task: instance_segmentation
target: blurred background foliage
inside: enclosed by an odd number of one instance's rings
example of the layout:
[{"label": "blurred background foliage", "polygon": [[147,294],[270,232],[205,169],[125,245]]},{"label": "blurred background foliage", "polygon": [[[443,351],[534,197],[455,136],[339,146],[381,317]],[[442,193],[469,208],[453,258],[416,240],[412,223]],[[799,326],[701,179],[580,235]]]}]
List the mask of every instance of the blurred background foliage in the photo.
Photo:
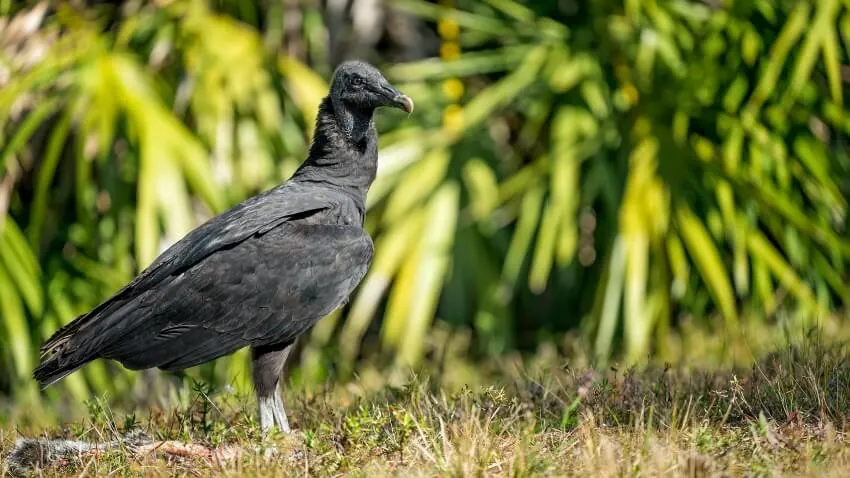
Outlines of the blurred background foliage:
[{"label": "blurred background foliage", "polygon": [[[613,358],[631,363],[668,355],[671,339],[685,324],[698,323],[715,332],[717,341],[751,323],[807,325],[841,313],[850,295],[848,218],[850,110],[843,104],[850,81],[850,0],[602,0],[596,1],[418,0],[116,1],[66,2],[0,2],[0,369],[0,396],[37,398],[30,376],[41,344],[55,329],[107,298],[167,247],[205,219],[289,176],[305,156],[318,104],[336,63],[355,56],[372,62],[416,101],[417,111],[405,120],[393,113],[378,115],[381,144],[379,176],[369,195],[367,227],[377,243],[374,264],[349,306],[319,323],[303,346],[298,378],[307,382],[351,375],[366,357],[403,365],[442,361],[452,353],[481,358],[558,342],[568,333],[589,345],[599,365]],[[137,375],[100,361],[71,376],[46,394],[50,397],[132,391]],[[194,372],[215,383],[247,386],[247,362],[244,352]]]}]

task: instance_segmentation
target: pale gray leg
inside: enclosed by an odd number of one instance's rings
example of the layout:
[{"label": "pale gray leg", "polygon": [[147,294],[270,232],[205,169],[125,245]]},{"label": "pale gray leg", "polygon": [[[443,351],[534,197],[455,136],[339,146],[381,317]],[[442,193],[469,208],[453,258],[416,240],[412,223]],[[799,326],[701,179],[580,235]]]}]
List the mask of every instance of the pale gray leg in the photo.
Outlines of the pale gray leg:
[{"label": "pale gray leg", "polygon": [[275,423],[281,431],[288,433],[291,431],[285,411],[283,405],[282,399],[280,393],[276,392],[274,395],[274,400],[275,404],[274,411],[274,419]]},{"label": "pale gray leg", "polygon": [[282,369],[292,348],[292,344],[269,346],[252,348],[252,355],[253,377],[257,397],[260,426],[263,432],[267,433],[274,425],[282,432],[287,433],[291,432],[278,388]]}]

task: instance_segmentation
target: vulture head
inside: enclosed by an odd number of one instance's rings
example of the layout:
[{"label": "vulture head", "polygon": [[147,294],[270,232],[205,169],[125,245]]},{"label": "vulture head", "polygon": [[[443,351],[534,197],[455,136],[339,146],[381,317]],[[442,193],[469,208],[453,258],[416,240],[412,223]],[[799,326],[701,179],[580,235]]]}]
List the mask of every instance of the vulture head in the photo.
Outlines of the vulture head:
[{"label": "vulture head", "polygon": [[399,91],[386,80],[378,69],[367,63],[359,61],[347,61],[338,66],[334,74],[331,86],[330,97],[335,112],[344,130],[354,141],[359,141],[365,133],[372,121],[374,110],[380,107],[394,107],[410,113],[414,110],[413,100]]}]

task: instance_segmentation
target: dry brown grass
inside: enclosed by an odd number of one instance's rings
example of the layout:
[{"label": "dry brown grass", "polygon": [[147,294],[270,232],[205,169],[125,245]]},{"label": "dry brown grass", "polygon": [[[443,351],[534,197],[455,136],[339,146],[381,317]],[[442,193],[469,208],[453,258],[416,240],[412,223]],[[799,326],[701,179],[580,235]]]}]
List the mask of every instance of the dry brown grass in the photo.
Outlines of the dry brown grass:
[{"label": "dry brown grass", "polygon": [[[409,375],[402,384],[374,383],[364,377],[349,383],[287,394],[291,419],[299,433],[260,439],[249,399],[200,389],[191,404],[173,411],[152,411],[142,419],[120,418],[100,401],[93,403],[89,419],[61,432],[46,433],[91,441],[112,439],[130,428],[140,429],[153,439],[191,442],[221,450],[228,446],[248,450],[233,460],[222,461],[208,455],[184,457],[155,451],[146,454],[123,446],[95,455],[71,456],[59,464],[35,471],[38,476],[76,475],[161,476],[227,475],[232,476],[639,476],[719,476],[728,475],[845,476],[850,468],[850,451],[845,434],[850,410],[850,357],[842,347],[811,345],[776,352],[746,369],[704,372],[661,366],[638,371],[609,368],[603,372],[565,367],[557,356],[534,364],[500,363],[481,381],[492,385],[450,391],[425,375]],[[13,446],[18,433],[8,428],[0,432],[0,456],[5,457]],[[273,446],[276,452],[270,458],[261,450],[252,451],[259,445]]]}]

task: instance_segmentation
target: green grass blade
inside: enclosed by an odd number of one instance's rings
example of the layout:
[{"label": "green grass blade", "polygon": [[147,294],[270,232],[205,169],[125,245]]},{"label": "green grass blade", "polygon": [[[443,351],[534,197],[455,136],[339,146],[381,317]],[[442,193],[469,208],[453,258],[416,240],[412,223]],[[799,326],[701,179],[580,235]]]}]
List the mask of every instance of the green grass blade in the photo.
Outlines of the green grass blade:
[{"label": "green grass blade", "polygon": [[625,243],[622,237],[618,235],[614,241],[607,273],[601,285],[604,285],[604,292],[595,344],[595,357],[602,364],[606,363],[611,354],[613,343],[623,295],[623,289],[625,281],[626,263],[627,252]]},{"label": "green grass blade", "polygon": [[421,258],[414,281],[408,319],[397,356],[401,364],[414,365],[422,358],[424,344],[423,340],[434,316],[450,260],[454,241],[459,206],[460,188],[455,182],[446,182],[435,194],[429,204],[422,243]]},{"label": "green grass blade", "polygon": [[387,205],[381,218],[384,226],[388,226],[402,219],[414,209],[439,187],[445,179],[450,159],[449,152],[441,147],[431,151],[421,160],[406,170],[401,178],[395,185],[391,194],[387,199]]},{"label": "green grass blade", "polygon": [[6,333],[4,347],[10,351],[13,363],[11,364],[15,374],[15,380],[21,382],[28,379],[33,368],[33,358],[36,354],[32,347],[33,342],[30,333],[25,311],[14,284],[15,279],[5,263],[0,262],[0,314]]},{"label": "green grass blade", "polygon": [[649,237],[647,233],[632,230],[621,236],[625,250],[624,299],[624,309],[626,349],[626,359],[629,364],[634,364],[645,355],[648,350],[652,323],[647,304],[647,290],[649,259]]},{"label": "green grass blade", "polygon": [[489,217],[499,204],[499,187],[498,180],[494,171],[489,165],[479,158],[474,158],[464,163],[462,174],[466,188],[469,192],[469,207],[472,213],[474,219],[479,220],[484,219]]},{"label": "green grass blade", "polygon": [[58,121],[50,135],[42,163],[38,169],[36,185],[27,232],[31,247],[35,250],[39,250],[43,232],[51,188],[55,175],[56,170],[66,144],[71,124],[71,115],[67,111]]},{"label": "green grass blade", "polygon": [[830,31],[830,26],[837,23],[837,15],[839,4],[838,0],[820,0],[817,4],[814,19],[803,43],[790,77],[788,90],[782,98],[783,109],[788,109],[797,97],[805,84],[810,78],[818,58],[818,51],[824,42],[832,40],[828,35]]},{"label": "green grass blade", "polygon": [[32,315],[38,317],[44,312],[44,299],[41,284],[41,272],[36,259],[25,238],[15,222],[8,218],[0,219],[0,260],[5,266],[9,277]]},{"label": "green grass blade", "polygon": [[55,111],[59,103],[58,99],[49,99],[35,107],[20,124],[0,152],[0,174],[4,173],[7,169],[10,169],[10,163],[15,154],[27,143],[38,127],[42,125],[47,118]]},{"label": "green grass blade", "polygon": [[702,222],[696,217],[689,207],[681,205],[676,209],[676,218],[679,232],[688,251],[726,322],[727,327],[731,330],[736,330],[738,325],[738,316],[732,286],[729,280],[729,275],[724,265],[719,252]]},{"label": "green grass blade", "polygon": [[839,52],[841,45],[839,37],[834,23],[829,23],[824,26],[825,30],[822,36],[822,48],[824,67],[826,71],[829,88],[833,102],[840,106],[843,106],[843,90],[841,72],[841,62]]},{"label": "green grass blade", "polygon": [[512,286],[516,283],[537,227],[543,203],[545,191],[543,187],[535,187],[525,194],[522,199],[518,216],[518,221],[504,261],[502,275],[506,282]]},{"label": "green grass blade", "polygon": [[506,47],[482,52],[473,52],[465,53],[455,60],[447,61],[437,58],[432,58],[388,66],[386,76],[394,81],[403,82],[420,82],[495,73],[513,70],[529,52],[531,47],[526,45]]},{"label": "green grass blade", "polygon": [[554,263],[554,254],[560,219],[559,209],[555,203],[550,200],[545,203],[538,233],[536,246],[533,250],[533,256],[529,276],[529,287],[531,291],[538,294],[544,291]]},{"label": "green grass blade", "polygon": [[783,257],[760,232],[752,232],[748,237],[748,245],[751,253],[765,264],[779,281],[785,286],[789,293],[793,295],[811,310],[820,314],[828,315],[829,311],[823,309],[818,303],[814,294],[809,287],[799,276]]},{"label": "green grass blade", "polygon": [[386,291],[397,272],[405,257],[416,244],[416,240],[421,234],[424,218],[424,211],[418,210],[382,234],[375,247],[375,257],[367,275],[360,286],[340,334],[339,343],[341,354],[348,364],[355,359],[360,348],[360,343],[371,320],[374,316]]},{"label": "green grass blade", "polygon": [[[809,21],[810,7],[807,2],[799,2],[791,13],[777,39],[771,47],[767,65],[749,101],[748,107],[757,109],[761,107],[765,100],[771,96],[775,89],[779,78],[789,53],[805,30]],[[806,65],[800,64],[799,68],[801,69]]]}]

